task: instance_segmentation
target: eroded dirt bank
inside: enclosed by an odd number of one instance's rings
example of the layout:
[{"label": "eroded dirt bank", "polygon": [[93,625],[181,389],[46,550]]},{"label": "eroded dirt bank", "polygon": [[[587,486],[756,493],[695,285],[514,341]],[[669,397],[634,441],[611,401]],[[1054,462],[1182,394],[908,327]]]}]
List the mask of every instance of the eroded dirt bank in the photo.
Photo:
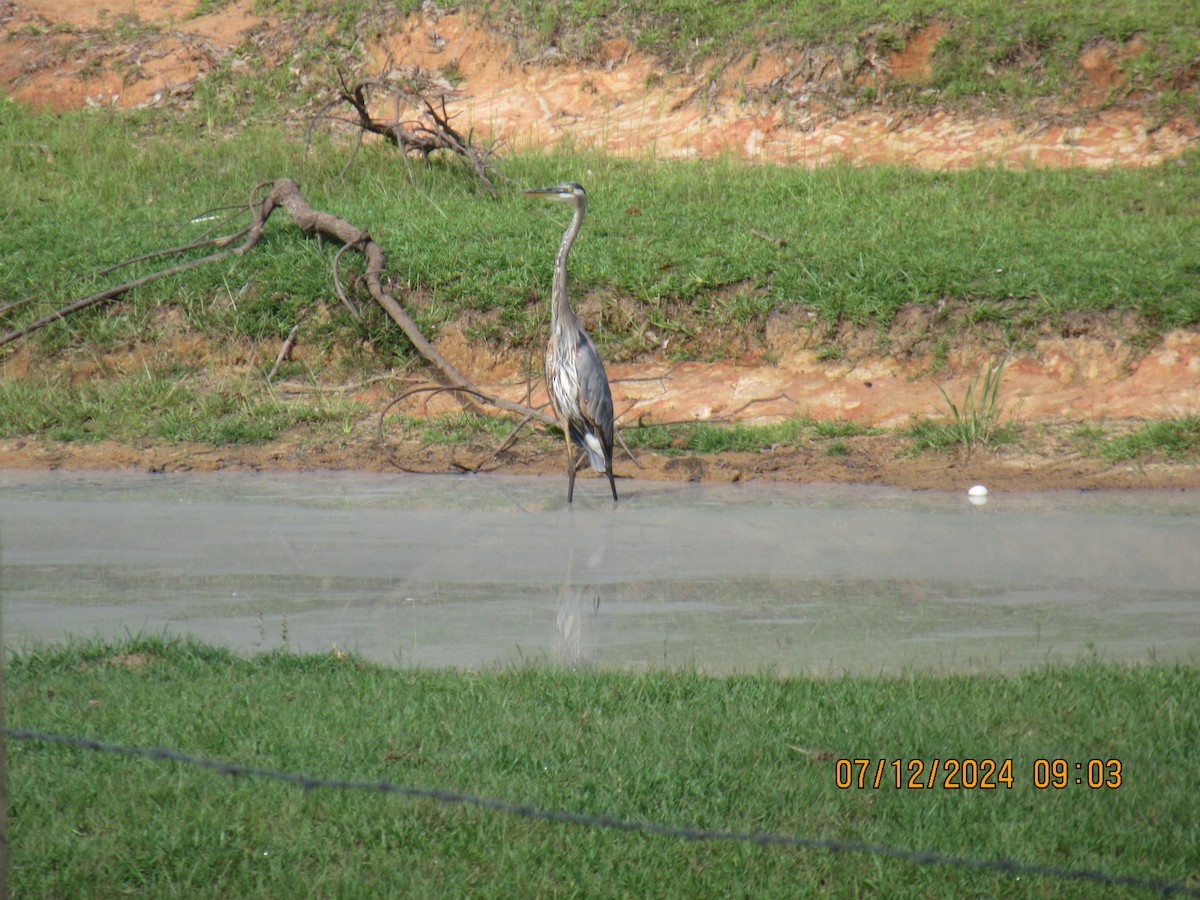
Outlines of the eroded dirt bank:
[{"label": "eroded dirt bank", "polygon": [[[987,164],[1096,167],[1155,165],[1172,158],[1200,139],[1200,124],[1188,117],[1158,115],[1151,103],[1110,103],[1115,96],[1130,99],[1125,66],[1146,48],[1136,35],[1123,44],[1101,41],[1082,50],[1078,61],[1081,89],[1075,106],[1009,114],[941,109],[900,109],[847,103],[841,88],[899,81],[920,87],[932,77],[931,55],[946,26],[935,22],[910,33],[901,51],[874,47],[868,36],[856,65],[849,66],[828,48],[767,48],[743,60],[721,61],[717,78],[709,64],[671,72],[621,38],[605,43],[597,60],[572,64],[551,48],[532,59],[515,59],[512,44],[469,17],[431,4],[368,40],[369,74],[394,73],[448,94],[450,112],[462,115],[465,127],[514,149],[553,145],[565,140],[616,155],[700,158],[724,154],[751,160],[815,166],[840,161],[901,164],[940,169]],[[280,37],[279,23],[245,0],[197,16],[198,0],[12,0],[0,5],[0,24],[7,42],[0,63],[0,85],[18,102],[55,109],[95,106],[133,107],[187,103],[199,82],[218,65],[246,66],[238,48],[252,44],[269,65],[286,65],[296,37]],[[113,24],[127,25],[115,38]]]}]

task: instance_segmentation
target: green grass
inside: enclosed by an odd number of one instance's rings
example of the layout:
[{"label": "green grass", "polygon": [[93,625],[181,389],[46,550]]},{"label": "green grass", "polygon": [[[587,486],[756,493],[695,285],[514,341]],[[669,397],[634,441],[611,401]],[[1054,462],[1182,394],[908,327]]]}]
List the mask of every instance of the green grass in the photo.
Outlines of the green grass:
[{"label": "green grass", "polygon": [[1102,457],[1114,462],[1143,458],[1165,457],[1172,459],[1200,459],[1200,415],[1194,414],[1146,423],[1131,433],[1103,440],[1098,450]]},{"label": "green grass", "polygon": [[829,44],[865,47],[864,30],[875,25],[874,45],[886,51],[904,48],[903,34],[912,26],[940,20],[950,25],[949,38],[936,50],[936,84],[954,88],[957,93],[1017,91],[1022,89],[995,71],[1013,68],[1034,54],[1042,57],[1038,82],[1023,89],[1044,91],[1068,76],[1067,71],[1087,42],[1101,37],[1120,42],[1139,32],[1158,50],[1159,60],[1172,60],[1181,67],[1189,63],[1195,50],[1194,22],[1185,10],[1167,0],[1143,0],[1135,4],[1105,2],[1089,4],[1086,9],[1039,0],[1009,5],[989,0],[953,3],[924,0],[900,0],[883,6],[863,0],[843,0],[781,4],[772,0],[699,4],[680,0],[654,0],[632,7],[596,0],[551,6],[510,1],[487,4],[491,21],[508,21],[536,47],[554,43],[566,54],[582,58],[594,53],[600,41],[617,33],[635,33],[639,47],[661,56],[681,61],[752,53],[765,46]]},{"label": "green grass", "polygon": [[[714,679],[686,671],[631,673],[525,668],[478,672],[398,671],[348,657],[271,655],[246,659],[194,643],[134,637],[116,644],[88,642],[11,653],[5,674],[8,726],[179,752],[313,776],[442,788],[535,806],[668,824],[886,844],[893,847],[1195,883],[1198,857],[1193,775],[1200,767],[1200,670],[1182,665],[1121,666],[1092,661],[1012,675],[783,679],[760,673]],[[986,896],[1021,894],[1096,897],[1096,885],[911,863],[859,854],[676,839],[528,820],[461,806],[364,792],[303,789],[254,778],[233,778],[178,764],[8,740],[12,891],[17,896],[527,896],[889,895]],[[1012,759],[1013,787],[989,790],[837,788],[836,759],[944,759]],[[1120,788],[1034,788],[1035,759],[1121,760]]]},{"label": "green grass", "polygon": [[[1138,313],[1157,329],[1200,323],[1200,274],[1190,249],[1200,243],[1196,192],[1200,153],[1156,170],[927,173],[892,167],[803,169],[741,166],[727,162],[671,164],[550,153],[508,159],[503,168],[515,186],[570,177],[584,179],[593,197],[588,222],[571,259],[575,295],[622,299],[604,305],[592,331],[609,359],[647,350],[647,329],[668,328],[676,342],[701,357],[709,336],[759,327],[771,313],[813,310],[822,320],[888,324],[902,306],[962,298],[1018,335],[1067,312]],[[495,337],[530,345],[542,333],[553,252],[565,223],[561,208],[532,205],[515,190],[487,200],[454,165],[416,166],[417,184],[410,187],[395,156],[380,147],[365,150],[344,180],[336,177],[347,148],[324,143],[305,156],[298,140],[273,129],[252,128],[228,139],[195,141],[168,135],[137,140],[121,116],[35,117],[0,102],[0,143],[15,148],[0,164],[10,197],[1,244],[0,297],[33,299],[10,314],[6,325],[18,325],[96,287],[85,276],[102,266],[199,236],[204,227],[187,221],[205,209],[240,201],[255,181],[288,174],[301,180],[308,201],[369,229],[389,254],[393,275],[423,292],[412,312],[429,331],[471,310],[488,314]],[[335,248],[303,239],[279,213],[256,252],[140,289],[128,300],[48,329],[49,349],[91,338],[94,328],[116,329],[111,341],[146,335],[147,308],[168,304],[183,311],[187,325],[215,334],[281,339],[302,307],[325,309],[302,333],[306,342],[360,344],[369,338],[376,354],[402,359],[408,350],[398,331],[370,306],[365,325],[355,323],[333,296],[329,265]],[[782,248],[754,236],[756,229],[787,242]]]},{"label": "green grass", "polygon": [[985,363],[978,374],[967,381],[962,399],[957,402],[939,385],[938,389],[947,408],[947,415],[942,419],[918,419],[907,430],[913,441],[913,449],[916,453],[926,449],[960,449],[968,458],[976,449],[1012,442],[1020,431],[1015,422],[1003,422],[1004,405],[1000,398],[1000,389],[1003,376],[1004,361],[995,364]]},{"label": "green grass", "polygon": [[972,432],[971,427],[965,423],[942,419],[918,419],[904,430],[912,442],[910,452],[917,453],[927,450],[938,450],[943,451],[960,450],[968,457],[977,449],[1011,443],[1020,435],[1021,428],[1014,422],[1001,423],[990,430],[986,440],[968,437]]},{"label": "green grass", "polygon": [[[565,152],[522,155],[501,162],[510,184],[492,201],[450,161],[415,166],[411,185],[394,153],[375,145],[364,148],[342,178],[348,147],[319,137],[307,153],[298,133],[261,121],[225,135],[176,129],[147,111],[36,115],[0,100],[0,173],[7,194],[0,240],[0,306],[24,300],[5,314],[0,329],[20,327],[75,298],[164,264],[141,263],[96,279],[90,273],[139,254],[197,239],[213,224],[190,221],[200,212],[243,201],[252,184],[284,174],[298,178],[310,203],[368,229],[389,254],[390,273],[418,324],[433,337],[450,321],[470,316],[468,338],[527,352],[536,362],[545,332],[552,255],[566,220],[562,208],[530,204],[516,188],[574,177],[585,181],[592,194],[589,218],[572,257],[572,291],[606,360],[619,363],[659,349],[668,335],[673,359],[728,357],[730,343],[763,334],[768,318],[784,316],[801,330],[819,323],[858,323],[882,334],[905,305],[957,301],[939,327],[939,342],[986,325],[1015,347],[1075,313],[1138,322],[1136,338],[1200,323],[1200,274],[1193,249],[1200,244],[1200,153],[1160,167],[1111,172],[974,170],[936,174],[891,167],[818,169],[612,159]],[[0,434],[44,434],[62,440],[130,439],[254,441],[328,414],[326,401],[279,400],[261,383],[261,374],[299,317],[303,363],[288,363],[282,376],[354,381],[410,360],[414,352],[395,326],[370,302],[357,322],[336,298],[329,269],[336,247],[303,237],[277,212],[255,252],[139,288],[122,300],[72,316],[0,352],[26,351],[31,374],[0,383]],[[245,344],[253,367],[231,387],[164,364],[127,366],[129,355],[180,333],[220,347]],[[687,445],[699,452],[783,443],[797,437],[711,429],[688,432]],[[949,439],[930,424],[918,443],[947,446]],[[677,442],[651,433],[640,446]],[[342,271],[350,279],[359,263],[347,258]]]},{"label": "green grass", "polygon": [[455,413],[433,416],[428,419],[405,420],[406,427],[418,429],[421,440],[433,444],[454,444],[470,441],[483,440],[489,443],[496,442],[504,438],[512,429],[515,423],[511,419],[463,411]]},{"label": "green grass", "polygon": [[[883,331],[903,306],[959,298],[963,310],[938,323],[942,339],[988,324],[1018,343],[1064,314],[1137,315],[1147,330],[1200,323],[1200,277],[1191,248],[1200,244],[1199,153],[1155,170],[924,173],[889,167],[808,169],[621,160],[557,153],[514,157],[503,164],[516,186],[585,177],[593,197],[587,224],[572,257],[572,292],[607,360],[633,359],[670,334],[673,354],[687,359],[721,355],[729,336],[755,334],[771,315],[795,315],[797,329],[819,322],[857,322]],[[10,199],[0,237],[0,298],[30,298],[4,318],[14,328],[97,288],[148,270],[148,263],[95,280],[86,277],[98,267],[198,237],[208,225],[188,223],[195,214],[239,200],[251,183],[285,173],[298,177],[310,202],[371,230],[389,254],[392,277],[418,291],[403,298],[420,325],[432,336],[451,320],[473,315],[470,338],[528,351],[535,361],[545,333],[551,259],[565,221],[560,208],[534,204],[512,191],[490,201],[453,165],[418,166],[411,186],[385,148],[366,147],[344,179],[337,178],[346,148],[320,140],[309,155],[285,132],[261,126],[219,140],[140,135],[124,115],[32,116],[11,103],[0,103],[0,142],[15,149],[0,162]],[[161,419],[170,426],[160,437],[202,434],[195,417],[207,411],[269,423],[265,427],[216,426],[215,440],[248,440],[324,414],[324,406],[288,413],[253,379],[213,399],[198,378],[163,367],[131,371],[117,363],[129,348],[157,344],[171,329],[222,346],[245,342],[264,370],[302,312],[303,376],[354,380],[407,361],[413,352],[394,325],[370,303],[357,323],[335,298],[329,269],[335,247],[301,237],[280,212],[255,252],[135,290],[124,300],[71,317],[23,340],[35,359],[32,375],[0,384],[0,428],[5,435],[42,434],[70,440],[155,434]],[[711,428],[687,433],[694,452],[787,443],[790,437]],[[933,422],[918,439],[926,447],[953,443]],[[679,439],[649,433],[638,446],[665,446]],[[754,237],[755,230],[785,239],[783,248]]]},{"label": "green grass", "polygon": [[0,379],[0,437],[40,434],[53,440],[84,443],[111,440],[127,443],[153,442],[198,442],[214,446],[267,441],[300,424],[313,425],[337,421],[353,413],[356,408],[350,402],[323,398],[306,405],[287,404],[276,398],[262,382],[236,381],[217,387],[202,383],[189,384],[187,376],[171,377],[163,373],[146,371],[127,378],[95,380],[76,388],[58,379]]},{"label": "green grass", "polygon": [[830,438],[838,438],[871,433],[871,430],[850,422],[813,420],[806,417],[797,417],[783,422],[760,425],[741,423],[708,423],[649,425],[622,430],[622,436],[631,449],[650,449],[670,453],[686,450],[695,453],[714,453],[734,451],[754,452],[780,446],[795,446],[805,442]]}]

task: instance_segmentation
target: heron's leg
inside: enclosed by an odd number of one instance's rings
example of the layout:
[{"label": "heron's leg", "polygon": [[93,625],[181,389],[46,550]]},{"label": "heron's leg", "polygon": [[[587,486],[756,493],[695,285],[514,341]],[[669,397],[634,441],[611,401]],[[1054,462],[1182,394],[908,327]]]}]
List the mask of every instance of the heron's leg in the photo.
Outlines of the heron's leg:
[{"label": "heron's leg", "polygon": [[612,471],[612,464],[611,459],[607,461],[605,473],[609,482],[614,502],[618,502],[618,498],[614,478]]},{"label": "heron's leg", "polygon": [[574,485],[576,473],[576,463],[569,435],[568,433],[566,440],[567,471],[568,473],[568,504],[572,503]]}]

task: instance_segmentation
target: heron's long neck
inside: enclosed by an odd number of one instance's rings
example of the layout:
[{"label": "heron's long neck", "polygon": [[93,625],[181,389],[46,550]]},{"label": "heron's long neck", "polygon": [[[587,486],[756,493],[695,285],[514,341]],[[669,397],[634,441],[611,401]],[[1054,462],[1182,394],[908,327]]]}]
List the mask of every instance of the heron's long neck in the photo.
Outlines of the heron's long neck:
[{"label": "heron's long neck", "polygon": [[581,198],[576,200],[573,218],[565,233],[556,257],[552,289],[552,319],[556,321],[575,317],[568,301],[567,278],[567,265],[569,252],[582,224],[586,208],[586,199]]}]

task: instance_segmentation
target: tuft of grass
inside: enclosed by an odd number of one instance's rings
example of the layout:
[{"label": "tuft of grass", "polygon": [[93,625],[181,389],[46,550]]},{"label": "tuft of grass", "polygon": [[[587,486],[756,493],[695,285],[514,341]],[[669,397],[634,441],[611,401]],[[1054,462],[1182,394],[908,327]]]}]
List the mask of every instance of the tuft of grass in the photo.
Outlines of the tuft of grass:
[{"label": "tuft of grass", "polygon": [[1193,414],[1176,418],[1160,420],[1147,423],[1131,433],[1103,440],[1099,444],[1099,454],[1104,458],[1113,462],[1156,456],[1163,456],[1174,459],[1187,459],[1200,458],[1200,415]]},{"label": "tuft of grass", "polygon": [[808,440],[820,438],[840,438],[869,433],[870,429],[851,422],[815,420],[805,417],[797,417],[780,423],[760,424],[736,423],[710,423],[655,425],[624,429],[622,435],[630,447],[672,452],[715,453],[735,451],[756,452],[783,446],[796,446]]},{"label": "tuft of grass", "polygon": [[1006,429],[1002,421],[1003,407],[999,394],[1004,366],[1003,362],[997,364],[984,363],[978,375],[968,380],[962,401],[956,404],[939,384],[938,389],[947,406],[949,414],[947,421],[924,421],[916,423],[909,433],[917,440],[918,450],[926,447],[942,449],[954,446],[961,447],[968,456],[977,449],[1011,437],[1011,428]]},{"label": "tuft of grass", "polygon": [[[610,672],[532,667],[477,672],[392,670],[343,653],[302,656],[281,652],[244,659],[190,640],[133,636],[123,641],[30,647],[10,652],[5,673],[7,725],[139,747],[162,747],[215,760],[318,777],[436,788],[554,810],[722,830],[793,835],[1189,883],[1200,865],[1190,773],[1200,769],[1200,669],[1186,665],[1125,666],[1090,660],[1011,675],[788,678],[757,672],[718,678],[687,671]],[[728,895],[794,897],[799,885],[822,885],[846,896],[998,896],[1020,891],[1071,898],[1095,896],[1095,883],[922,864],[881,856],[722,841],[694,841],[527,819],[466,806],[364,791],[332,791],[219,773],[163,760],[131,758],[10,738],[7,742],[12,889],[15,896],[387,896]],[[908,787],[915,761],[927,777],[933,760],[1011,760],[1012,788]],[[885,761],[880,787],[838,786],[838,760]],[[1038,787],[1038,760],[1065,760],[1070,777],[1062,787]],[[1086,786],[1091,761],[1121,764],[1120,786]],[[905,787],[894,787],[892,762],[900,762]]]},{"label": "tuft of grass", "polygon": [[504,417],[478,414],[465,410],[424,419],[408,419],[405,424],[410,428],[417,428],[422,440],[432,444],[454,444],[483,441],[494,441],[502,439],[513,429],[514,421]]},{"label": "tuft of grass", "polygon": [[968,451],[978,445],[986,445],[999,426],[1003,408],[999,395],[1004,366],[1003,362],[994,365],[986,363],[978,376],[968,381],[961,407],[952,401],[944,389],[939,386],[939,390],[951,413],[951,425]]}]

